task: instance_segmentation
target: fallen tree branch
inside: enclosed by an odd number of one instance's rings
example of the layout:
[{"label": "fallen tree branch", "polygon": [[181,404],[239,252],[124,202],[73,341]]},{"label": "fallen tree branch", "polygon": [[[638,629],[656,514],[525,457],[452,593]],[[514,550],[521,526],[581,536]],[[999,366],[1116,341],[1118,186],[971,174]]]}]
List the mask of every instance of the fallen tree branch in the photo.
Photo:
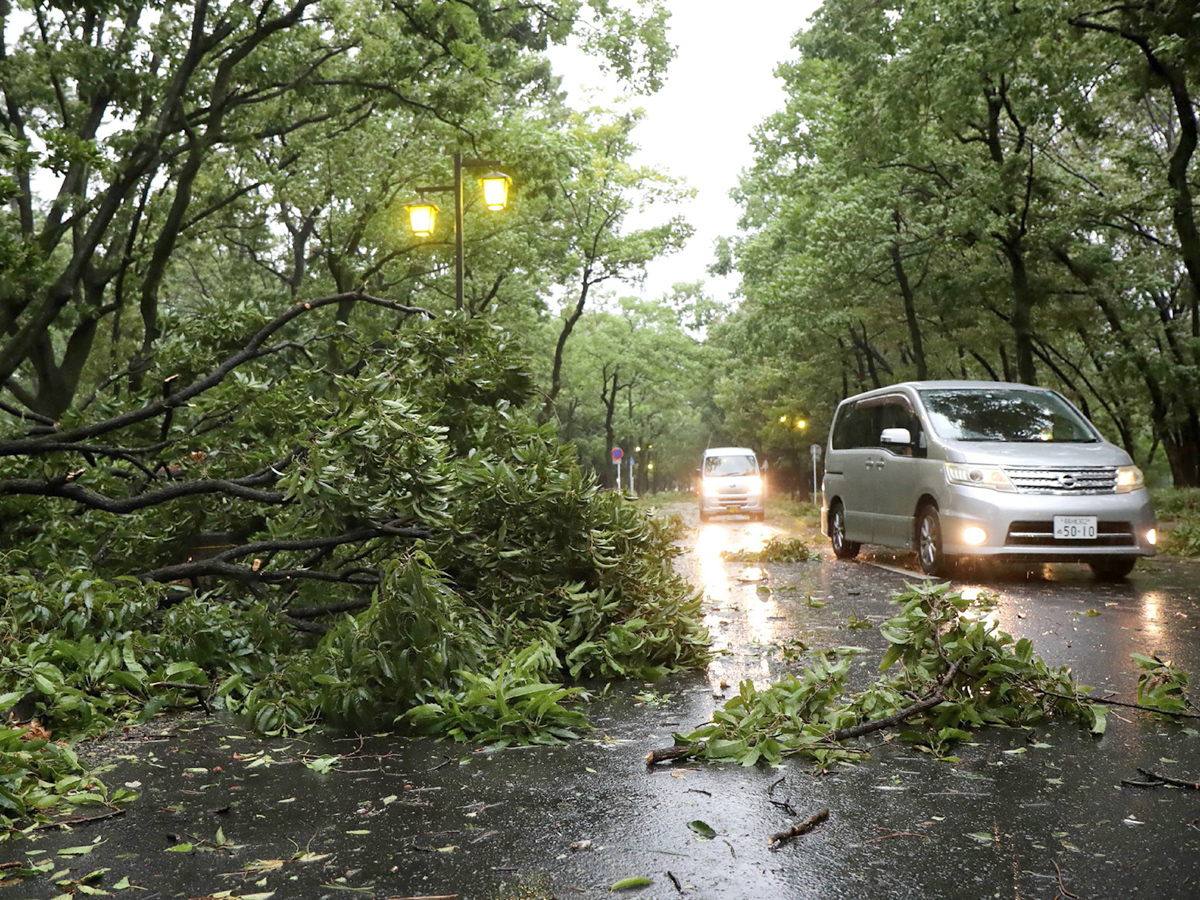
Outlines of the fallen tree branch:
[{"label": "fallen tree branch", "polygon": [[122,413],[104,420],[63,432],[53,430],[46,434],[33,437],[0,440],[0,456],[36,455],[73,449],[71,445],[99,435],[105,434],[158,417],[175,408],[187,405],[192,399],[218,385],[237,367],[261,356],[265,341],[294,319],[312,310],[352,300],[408,314],[419,314],[433,318],[433,313],[421,307],[409,306],[355,291],[295,303],[285,311],[262,327],[242,348],[228,357],[209,373],[183,388],[152,400],[139,408]]},{"label": "fallen tree branch", "polygon": [[85,507],[115,514],[126,514],[184,497],[208,494],[220,494],[263,503],[280,504],[287,500],[283,492],[262,490],[245,484],[243,479],[201,479],[194,481],[176,482],[162,489],[125,498],[114,498],[94,491],[78,483],[68,475],[45,481],[34,479],[12,479],[0,482],[0,495],[30,495],[67,499]]},{"label": "fallen tree branch", "polygon": [[431,533],[426,529],[406,525],[399,519],[387,523],[354,530],[338,535],[301,539],[283,539],[252,542],[225,550],[209,558],[170,565],[146,572],[138,576],[142,582],[164,582],[210,576],[226,577],[248,582],[271,583],[301,578],[351,584],[371,585],[379,580],[358,569],[343,575],[307,569],[270,570],[265,567],[235,565],[232,561],[249,556],[257,556],[284,551],[302,551],[328,548],[380,538],[392,537],[416,539],[429,537]]},{"label": "fallen tree branch", "polygon": [[295,609],[286,609],[286,614],[289,618],[298,619],[314,618],[326,615],[359,610],[371,606],[372,600],[368,598],[317,607],[310,607]]},{"label": "fallen tree branch", "polygon": [[1200,713],[1183,711],[1167,710],[1135,703],[1104,698],[1075,695],[1067,695],[1055,692],[1035,689],[1036,693],[1061,699],[1074,701],[1080,703],[1093,703],[1130,709],[1167,716],[1190,719],[1200,719]]},{"label": "fallen tree branch", "polygon": [[[825,735],[824,740],[830,743],[837,743],[897,725],[943,702],[945,690],[958,673],[961,661],[955,661],[941,678],[935,690],[928,695],[895,714],[833,731]],[[703,751],[703,743],[651,750],[645,758],[648,767],[660,762],[673,760],[695,755]]]},{"label": "fallen tree branch", "polygon": [[151,682],[146,686],[154,688],[163,688],[201,693],[209,691],[211,689],[209,685],[183,682],[163,681]]},{"label": "fallen tree branch", "polygon": [[836,743],[876,731],[895,726],[943,702],[945,690],[958,673],[961,660],[954,662],[939,681],[937,687],[927,696],[890,716],[872,720],[830,732],[825,739]]},{"label": "fallen tree branch", "polygon": [[784,843],[809,832],[829,817],[830,812],[829,808],[822,808],[806,819],[795,824],[786,830],[778,832],[770,836],[767,841],[768,846],[773,849]]}]

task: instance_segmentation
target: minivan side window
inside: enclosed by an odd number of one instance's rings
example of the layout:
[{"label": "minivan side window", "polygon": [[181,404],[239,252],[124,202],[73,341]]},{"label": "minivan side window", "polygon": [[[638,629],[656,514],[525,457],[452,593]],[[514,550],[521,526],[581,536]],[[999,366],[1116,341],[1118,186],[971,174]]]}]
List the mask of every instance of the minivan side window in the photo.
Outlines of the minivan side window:
[{"label": "minivan side window", "polygon": [[852,420],[857,404],[850,404],[843,407],[833,428],[832,441],[832,449],[851,449],[854,445],[852,435],[853,424]]},{"label": "minivan side window", "polygon": [[[912,451],[914,455],[924,456],[924,443],[921,439],[921,426],[919,418],[906,398],[900,397],[889,397],[881,407],[880,433],[884,428],[904,428],[908,430],[914,443]],[[901,455],[909,455],[906,451]],[[878,434],[875,439],[878,443]],[[899,452],[892,449],[893,453]]]}]

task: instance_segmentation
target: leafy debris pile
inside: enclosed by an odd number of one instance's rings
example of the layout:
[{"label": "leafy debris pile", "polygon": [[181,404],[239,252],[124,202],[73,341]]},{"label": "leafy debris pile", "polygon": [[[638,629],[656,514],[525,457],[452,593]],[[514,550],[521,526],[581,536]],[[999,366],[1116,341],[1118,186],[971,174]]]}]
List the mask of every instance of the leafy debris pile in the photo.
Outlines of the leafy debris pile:
[{"label": "leafy debris pile", "polygon": [[768,563],[799,563],[820,560],[820,553],[810,547],[803,538],[782,539],[770,537],[761,550],[751,550],[745,549],[733,551],[726,550],[721,553],[722,558],[737,562]]},{"label": "leafy debris pile", "polygon": [[715,712],[712,722],[688,733],[676,735],[676,748],[652,753],[650,762],[687,755],[737,761],[750,767],[762,760],[773,764],[790,755],[803,755],[823,767],[837,761],[862,757],[864,752],[844,743],[874,730],[905,725],[900,737],[941,758],[952,743],[969,738],[971,730],[993,725],[1026,726],[1056,715],[1074,720],[1100,734],[1106,729],[1106,707],[1087,699],[1087,692],[1065,668],[1051,668],[1034,653],[1031,642],[999,631],[993,619],[948,584],[921,584],[893,595],[903,610],[879,628],[890,644],[879,664],[880,677],[863,690],[848,689],[851,662],[863,649],[846,647],[808,654],[805,669],[760,691],[747,679],[737,694]]}]

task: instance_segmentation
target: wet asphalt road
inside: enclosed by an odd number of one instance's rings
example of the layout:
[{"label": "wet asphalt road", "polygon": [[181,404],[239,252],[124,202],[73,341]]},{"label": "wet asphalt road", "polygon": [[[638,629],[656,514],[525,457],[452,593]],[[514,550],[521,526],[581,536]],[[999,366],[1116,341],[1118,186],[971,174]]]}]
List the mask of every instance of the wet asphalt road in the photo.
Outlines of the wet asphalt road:
[{"label": "wet asphalt road", "polygon": [[[645,770],[646,751],[671,744],[671,733],[701,725],[744,676],[763,686],[787,671],[797,639],[814,648],[850,643],[871,648],[861,664],[872,672],[884,643],[874,627],[892,614],[891,593],[919,577],[908,557],[867,557],[859,561],[759,566],[723,561],[720,550],[756,546],[789,523],[731,520],[697,528],[681,566],[708,598],[708,621],[721,656],[704,672],[653,684],[620,685],[591,708],[597,731],[571,746],[483,753],[457,745],[383,737],[257,741],[229,724],[195,720],[127,735],[103,748],[109,784],[134,783],[143,794],[122,817],[0,845],[0,860],[53,861],[55,874],[0,888],[3,897],[51,898],[72,881],[100,868],[110,870],[86,885],[110,891],[123,878],[145,889],[115,893],[140,898],[254,897],[499,898],[602,897],[620,878],[645,877],[653,883],[618,895],[642,898],[1047,898],[1200,898],[1200,791],[1122,787],[1141,767],[1200,781],[1200,733],[1135,712],[1111,711],[1107,735],[1096,739],[1072,724],[1053,723],[1028,731],[991,730],[955,750],[961,762],[943,763],[898,742],[875,741],[870,761],[816,778],[802,760],[774,769],[686,763]],[[1071,665],[1082,681],[1132,701],[1137,678],[1130,652],[1159,652],[1200,672],[1200,564],[1157,561],[1142,566],[1124,585],[1099,586],[1081,566],[964,571],[958,584],[1001,594],[996,614],[1004,631],[1030,639],[1048,663]],[[827,823],[776,851],[767,850],[766,837],[823,806],[832,810]],[[303,763],[327,753],[343,757],[339,765],[323,775]],[[718,837],[702,841],[687,825],[696,819],[711,825]]]}]

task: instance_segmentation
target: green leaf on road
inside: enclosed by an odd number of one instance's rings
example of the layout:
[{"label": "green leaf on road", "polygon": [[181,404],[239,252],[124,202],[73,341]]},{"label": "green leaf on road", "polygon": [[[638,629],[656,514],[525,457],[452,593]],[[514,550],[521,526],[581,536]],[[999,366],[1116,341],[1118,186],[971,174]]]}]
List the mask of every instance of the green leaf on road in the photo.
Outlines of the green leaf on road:
[{"label": "green leaf on road", "polygon": [[636,877],[631,877],[619,880],[613,883],[609,890],[612,892],[645,887],[653,884],[653,880],[649,878],[640,876]]},{"label": "green leaf on road", "polygon": [[688,823],[688,828],[694,832],[701,838],[705,840],[711,840],[715,838],[717,833],[712,827],[702,820],[695,820]]}]

